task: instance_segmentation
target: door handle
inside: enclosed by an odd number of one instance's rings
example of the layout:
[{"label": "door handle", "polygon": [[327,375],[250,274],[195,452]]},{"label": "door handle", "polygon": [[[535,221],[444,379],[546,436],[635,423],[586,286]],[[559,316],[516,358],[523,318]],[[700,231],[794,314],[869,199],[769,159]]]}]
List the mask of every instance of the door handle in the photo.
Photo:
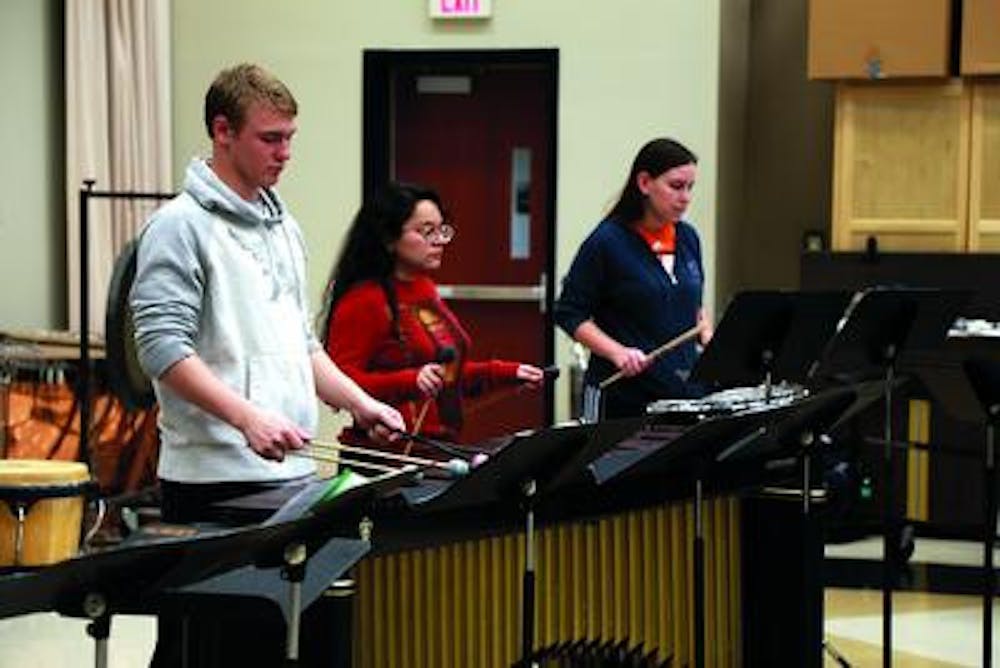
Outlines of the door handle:
[{"label": "door handle", "polygon": [[455,299],[475,301],[528,302],[538,302],[540,311],[544,313],[546,309],[546,289],[545,274],[541,274],[538,285],[499,285],[465,284],[438,285],[438,292],[443,299]]}]

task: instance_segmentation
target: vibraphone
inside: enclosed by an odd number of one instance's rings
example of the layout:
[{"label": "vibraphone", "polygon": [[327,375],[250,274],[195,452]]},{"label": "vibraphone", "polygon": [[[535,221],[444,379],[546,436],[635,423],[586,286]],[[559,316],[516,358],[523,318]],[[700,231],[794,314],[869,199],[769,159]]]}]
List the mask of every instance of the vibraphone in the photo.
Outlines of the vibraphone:
[{"label": "vibraphone", "polygon": [[[761,461],[773,455],[784,458],[798,446],[799,429],[835,420],[855,396],[846,392],[802,402],[782,401],[774,411],[762,409],[708,419],[694,427],[644,426],[630,436],[616,441],[586,468],[599,481],[556,488],[554,500],[540,511],[544,526],[535,539],[534,650],[582,641],[614,643],[652,661],[682,665],[745,666],[744,635],[747,624],[767,634],[760,617],[761,600],[745,606],[745,591],[763,591],[761,581],[779,589],[778,579],[785,576],[800,590],[785,597],[785,610],[769,613],[784,620],[770,625],[786,632],[819,658],[819,639],[813,644],[814,630],[795,627],[815,621],[814,606],[819,604],[817,583],[779,570],[821,557],[812,547],[802,551],[805,530],[784,524],[773,545],[754,545],[763,524],[758,506],[751,513],[755,536],[744,531],[744,499],[730,483],[712,485],[702,467],[742,436],[761,434],[768,445],[727,466],[731,474],[753,468],[751,487],[767,481]],[[354,666],[509,666],[522,659],[522,576],[525,569],[526,533],[520,526],[517,494],[489,506],[439,513],[400,508],[375,515],[374,553],[356,567]],[[704,574],[695,574],[696,508],[701,508]],[[699,506],[692,501],[695,477],[711,487]],[[650,472],[629,477],[630,471],[658,458]],[[699,649],[694,637],[699,622],[704,624],[703,646]],[[695,606],[698,584],[704,587],[702,611]],[[795,518],[801,503],[784,503]],[[782,654],[799,663],[798,648]],[[520,443],[521,452],[530,451],[533,443]],[[784,420],[789,430],[770,424]],[[592,438],[600,440],[601,422]],[[579,452],[579,443],[564,452]],[[745,567],[749,553],[753,572]],[[787,470],[777,476],[797,475]]]}]

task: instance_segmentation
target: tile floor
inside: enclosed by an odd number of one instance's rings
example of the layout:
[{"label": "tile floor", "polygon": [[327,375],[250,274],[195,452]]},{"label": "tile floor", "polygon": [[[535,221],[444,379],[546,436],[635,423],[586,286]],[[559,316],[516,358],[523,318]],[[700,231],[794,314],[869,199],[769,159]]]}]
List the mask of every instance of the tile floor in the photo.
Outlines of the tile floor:
[{"label": "tile floor", "polygon": [[[893,597],[893,665],[905,668],[934,668],[973,667],[982,665],[982,603],[980,597],[919,592],[896,592]],[[825,638],[829,646],[853,667],[882,665],[882,592],[877,589],[845,589],[829,588],[825,596]],[[916,542],[911,564],[941,564],[953,566],[978,567],[982,562],[982,547],[978,543],[920,538]],[[826,546],[826,557],[881,561],[882,538],[870,538],[847,544]],[[1000,663],[1000,608],[994,600],[993,663]],[[824,666],[840,666],[829,652],[825,657]],[[996,551],[994,563],[1000,564],[1000,551]]]},{"label": "tile floor", "polygon": [[[947,668],[981,665],[981,603],[977,597],[908,592],[894,594],[894,665],[906,668]],[[50,614],[34,614],[0,621],[0,667],[62,668],[94,666],[94,644],[85,632],[86,622]],[[881,592],[873,589],[827,589],[825,601],[825,637],[830,647],[855,667],[881,665]],[[152,617],[120,616],[114,618],[109,649],[109,668],[132,668],[146,666],[155,641],[155,621]],[[913,561],[965,565],[977,565],[981,559],[981,549],[977,544],[919,539]],[[847,545],[829,546],[827,557],[876,558],[880,556],[880,540],[869,540]],[[1000,644],[1000,608],[994,608],[994,645]],[[832,656],[826,655],[825,666],[839,666]],[[1000,664],[1000,651],[994,651],[994,662]]]},{"label": "tile floor", "polygon": [[[61,617],[53,613],[41,613],[0,620],[0,667],[61,668],[86,668],[94,666],[95,643],[86,633],[86,621]],[[108,668],[140,668],[148,665],[155,641],[156,631],[155,618],[143,616],[117,616],[112,619],[112,627],[108,647]]]},{"label": "tile floor", "polygon": [[[948,668],[981,665],[982,647],[982,625],[981,602],[978,597],[908,592],[896,592],[893,598],[893,665],[905,668]],[[829,646],[855,667],[882,665],[882,594],[877,590],[827,589],[825,599],[825,639]],[[994,602],[994,638],[998,638],[1000,609]],[[824,666],[835,667],[839,665],[828,653],[824,660]],[[1000,654],[994,642],[993,662],[1000,662]]]}]

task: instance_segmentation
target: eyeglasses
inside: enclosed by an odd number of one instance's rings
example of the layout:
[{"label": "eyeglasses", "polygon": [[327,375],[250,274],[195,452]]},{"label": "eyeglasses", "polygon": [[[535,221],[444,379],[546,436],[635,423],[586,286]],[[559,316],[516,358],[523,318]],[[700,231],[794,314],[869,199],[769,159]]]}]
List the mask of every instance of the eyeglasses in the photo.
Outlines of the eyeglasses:
[{"label": "eyeglasses", "polygon": [[412,230],[418,233],[429,243],[436,241],[442,244],[447,244],[453,239],[457,231],[456,227],[449,223],[442,223],[439,227],[429,223]]}]

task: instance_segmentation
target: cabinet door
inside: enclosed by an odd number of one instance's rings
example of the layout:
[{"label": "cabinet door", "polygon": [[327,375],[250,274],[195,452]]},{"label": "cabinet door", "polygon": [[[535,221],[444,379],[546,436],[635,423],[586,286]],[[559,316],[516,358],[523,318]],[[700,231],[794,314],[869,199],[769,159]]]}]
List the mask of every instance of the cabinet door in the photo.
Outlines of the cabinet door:
[{"label": "cabinet door", "polygon": [[974,251],[1000,252],[1000,82],[982,82],[974,85],[973,91],[971,131],[970,196],[969,226],[970,230],[969,248]]},{"label": "cabinet door", "polygon": [[970,91],[959,82],[917,85],[846,83],[838,84],[834,155],[833,244],[835,250],[863,250],[868,236],[876,236],[880,249],[898,251],[962,251],[966,250],[968,189]]},{"label": "cabinet door", "polygon": [[952,35],[952,0],[809,0],[809,35],[808,76],[814,79],[873,79],[890,77],[945,76],[949,74],[950,50]]},{"label": "cabinet door", "polygon": [[993,74],[1000,73],[1000,0],[963,0],[963,18],[961,56],[961,74]]}]

